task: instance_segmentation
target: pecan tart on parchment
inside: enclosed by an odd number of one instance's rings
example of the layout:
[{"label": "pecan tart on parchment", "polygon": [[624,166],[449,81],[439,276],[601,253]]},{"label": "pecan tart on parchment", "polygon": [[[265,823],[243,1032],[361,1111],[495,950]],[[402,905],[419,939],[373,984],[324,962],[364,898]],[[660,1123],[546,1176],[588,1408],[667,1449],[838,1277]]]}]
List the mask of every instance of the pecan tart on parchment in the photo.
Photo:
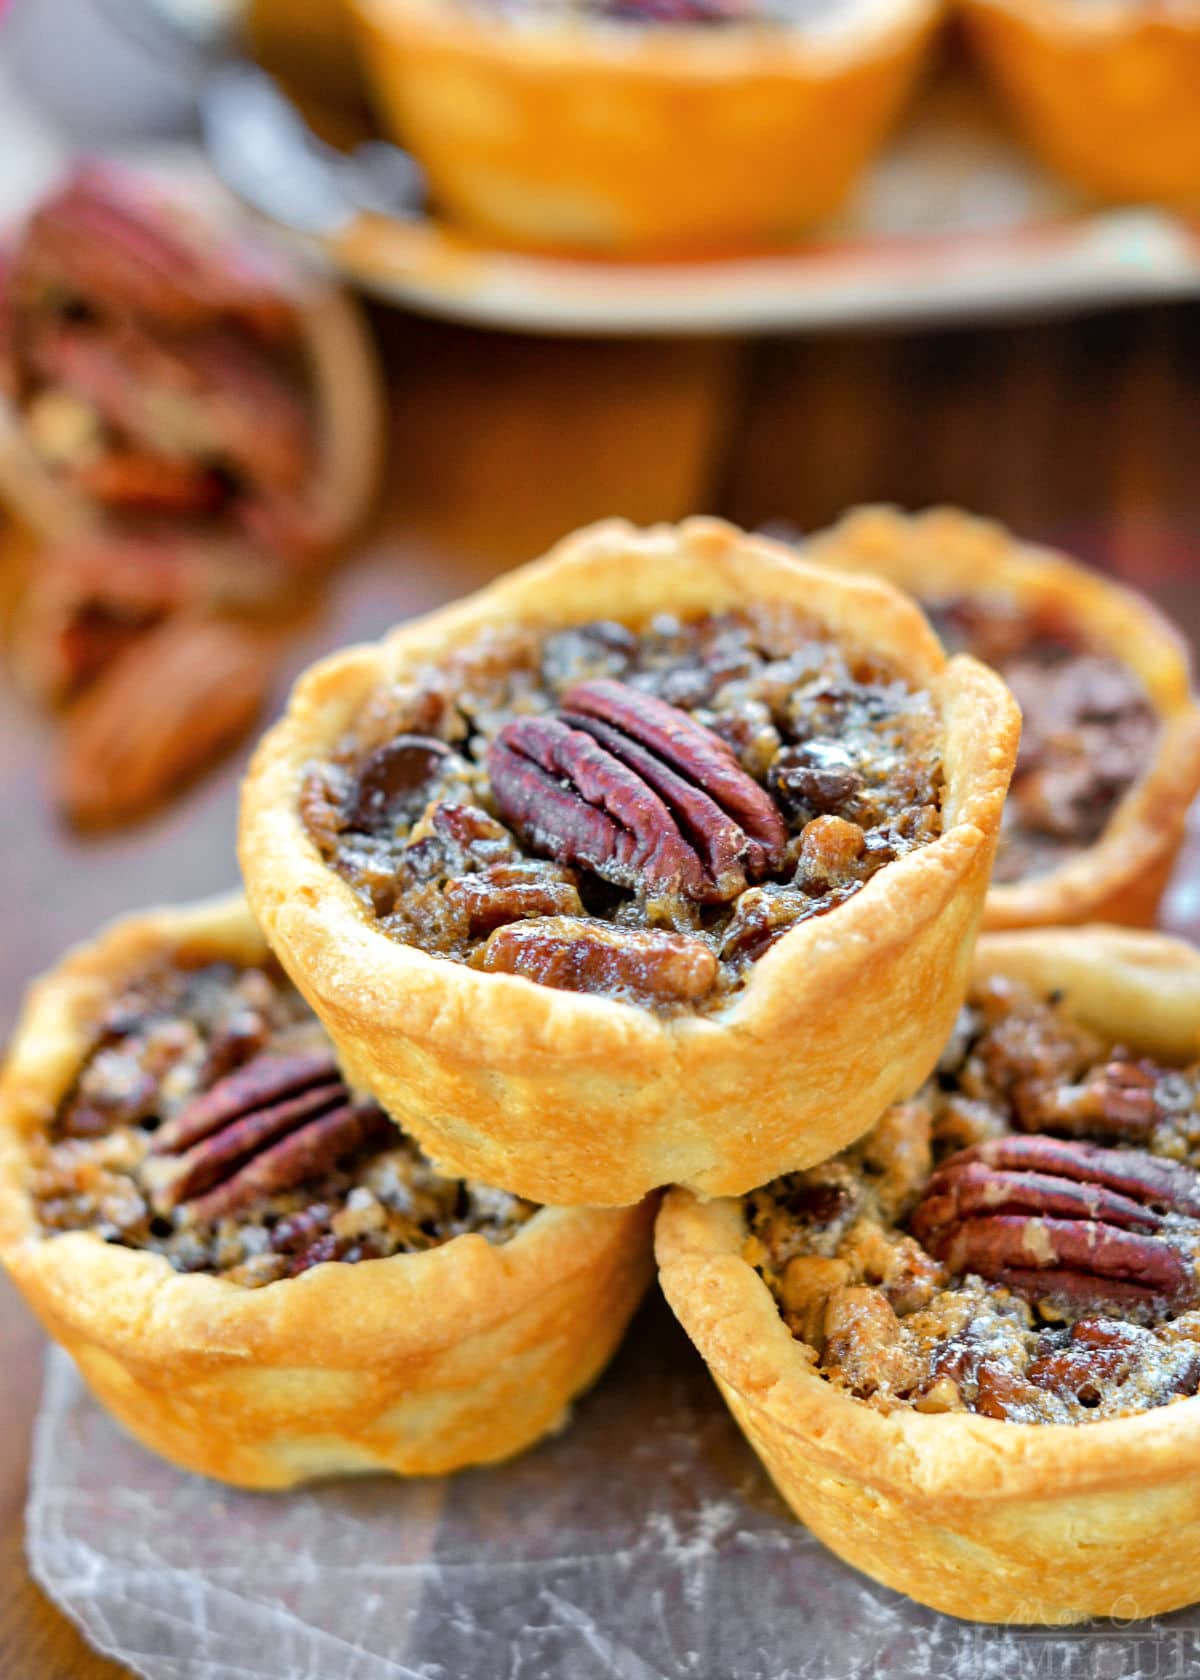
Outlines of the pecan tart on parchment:
[{"label": "pecan tart on parchment", "polygon": [[471,598],[320,663],[298,682],[285,717],[262,742],[244,788],[240,851],[250,899],[279,958],[328,1028],[348,1077],[375,1096],[442,1166],[553,1203],[627,1203],[672,1180],[712,1193],[733,1193],[843,1146],[931,1069],[960,1001],[1018,734],[1016,707],[997,676],[967,656],[948,661],[918,610],[887,584],[801,564],[786,548],[709,519],[639,531],[618,520],[593,527]]},{"label": "pecan tart on parchment", "polygon": [[240,897],[128,918],[77,949],[32,990],[0,1088],[0,1256],[50,1334],[71,1353],[96,1396],[145,1444],[185,1467],[240,1485],[271,1488],[338,1471],[437,1473],[509,1456],[558,1425],[571,1398],[595,1378],[615,1348],[650,1275],[650,1205],[621,1210],[538,1208],[498,1189],[442,1177],[378,1108],[343,1085],[324,1032],[274,962]]},{"label": "pecan tart on parchment", "polygon": [[1023,710],[1021,746],[1005,812],[983,924],[986,929],[1105,921],[1150,926],[1184,838],[1188,807],[1200,787],[1200,712],[1192,693],[1189,653],[1180,635],[1147,599],[1051,550],[1018,542],[998,525],[943,508],[912,517],[883,507],[859,510],[803,547],[805,555],[841,568],[881,575],[916,596],[950,651],[969,651],[1001,673]]},{"label": "pecan tart on parchment", "polygon": [[383,116],[420,159],[439,205],[469,230],[510,245],[610,256],[730,254],[785,245],[835,210],[886,132],[915,79],[942,11],[938,0],[353,0],[366,69]]},{"label": "pecan tart on parchment", "polygon": [[661,1285],[748,1437],[796,1513],[845,1560],[934,1608],[976,1620],[1032,1622],[1163,1613],[1200,1595],[1200,952],[1156,934],[1100,927],[987,934],[978,943],[971,993],[933,1078],[849,1151],[805,1173],[789,1174],[742,1198],[703,1204],[685,1190],[670,1192],[657,1225]]},{"label": "pecan tart on parchment", "polygon": [[1084,191],[1114,200],[1158,202],[1189,210],[1200,203],[1200,6],[1194,0],[962,0],[962,13],[973,52],[994,81],[1021,132],[1046,163]]}]

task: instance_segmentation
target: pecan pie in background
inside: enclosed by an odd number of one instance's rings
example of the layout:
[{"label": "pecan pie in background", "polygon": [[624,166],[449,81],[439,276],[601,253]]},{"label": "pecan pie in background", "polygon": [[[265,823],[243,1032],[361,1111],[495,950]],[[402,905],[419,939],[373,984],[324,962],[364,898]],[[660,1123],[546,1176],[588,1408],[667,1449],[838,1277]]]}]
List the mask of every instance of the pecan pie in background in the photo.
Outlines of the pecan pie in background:
[{"label": "pecan pie in background", "polygon": [[986,929],[1104,921],[1151,926],[1185,835],[1188,808],[1200,787],[1200,708],[1193,697],[1190,656],[1181,635],[1146,598],[1046,548],[1020,543],[998,526],[945,508],[910,517],[884,507],[854,511],[838,525],[801,546],[804,556],[839,568],[881,575],[916,596],[950,651],[968,650],[1000,671],[1023,709],[1022,741],[1003,823],[983,924]]},{"label": "pecan pie in background", "polygon": [[844,1155],[736,1200],[703,1203],[684,1190],[669,1192],[657,1225],[661,1285],[749,1439],[795,1512],[840,1555],[879,1580],[949,1614],[990,1621],[1057,1622],[1107,1614],[1141,1619],[1199,1598],[1200,1380],[1200,952],[1163,936],[1108,927],[994,933],[979,940],[970,997],[933,1079]]},{"label": "pecan pie in background", "polygon": [[127,918],[73,951],[31,991],[0,1088],[0,1256],[49,1333],[71,1353],[94,1394],[144,1443],[184,1467],[243,1486],[280,1487],[317,1475],[365,1470],[436,1474],[513,1455],[559,1424],[570,1400],[602,1370],[649,1280],[651,1204],[620,1210],[538,1208],[498,1189],[442,1177],[375,1105],[344,1086],[325,1034],[276,965],[240,897]]},{"label": "pecan pie in background", "polygon": [[979,62],[992,79],[1025,139],[1047,164],[1088,193],[1119,200],[1160,202],[1188,209],[1200,204],[1200,8],[1192,1],[1152,7],[1135,0],[1108,0],[1097,6],[1085,0],[961,0],[968,36]]},{"label": "pecan pie in background", "polygon": [[997,676],[966,656],[947,661],[920,612],[888,584],[802,564],[785,548],[708,519],[640,532],[618,520],[591,528],[471,598],[313,666],[257,752],[243,790],[240,852],[248,893],[274,951],[329,1030],[350,1079],[373,1094],[442,1166],[551,1203],[625,1204],[672,1180],[712,1193],[736,1192],[844,1146],[932,1068],[960,1001],[1018,738],[1017,709]]},{"label": "pecan pie in background", "polygon": [[922,65],[941,10],[938,0],[815,0],[354,0],[365,73],[384,121],[420,159],[439,207],[468,229],[511,245],[623,256],[752,250],[783,245],[835,210],[881,141]]},{"label": "pecan pie in background", "polygon": [[[64,705],[90,687],[89,721],[67,731],[58,778],[59,801],[80,824],[123,820],[197,768],[250,724],[275,657],[271,634],[303,605],[321,570],[363,517],[378,478],[384,418],[373,350],[357,307],[324,279],[239,232],[188,188],[90,162],[32,212],[5,259],[0,340],[0,493],[40,546],[22,564],[13,558],[8,640],[18,680],[40,701]],[[164,689],[177,726],[166,753],[135,745],[141,776],[116,760],[100,762],[99,738],[135,737],[147,727],[143,709]],[[224,705],[196,673],[215,652],[218,668],[254,668],[262,676],[236,685],[240,703]],[[239,621],[249,615],[264,621],[257,645]],[[154,639],[168,625],[169,658]]]}]

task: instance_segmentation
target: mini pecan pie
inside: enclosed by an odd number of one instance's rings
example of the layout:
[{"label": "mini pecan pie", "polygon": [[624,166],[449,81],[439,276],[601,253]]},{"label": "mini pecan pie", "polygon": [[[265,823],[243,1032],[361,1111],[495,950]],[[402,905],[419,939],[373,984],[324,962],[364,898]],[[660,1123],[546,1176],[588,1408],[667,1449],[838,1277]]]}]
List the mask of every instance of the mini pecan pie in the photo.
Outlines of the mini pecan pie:
[{"label": "mini pecan pie", "polygon": [[71,1352],[96,1395],[145,1443],[186,1467],[246,1486],[283,1486],[316,1474],[377,1468],[420,1474],[501,1458],[528,1445],[557,1422],[570,1398],[595,1377],[616,1344],[647,1280],[649,1207],[612,1211],[539,1209],[502,1191],[440,1175],[374,1103],[346,1089],[322,1029],[270,956],[241,899],[128,919],[72,954],[32,992],[0,1092],[0,1254],[51,1334]]},{"label": "mini pecan pie", "polygon": [[1045,162],[1084,191],[1117,200],[1162,202],[1191,210],[1200,200],[1200,12],[1190,0],[1154,6],[1141,0],[1110,0],[1094,5],[1084,0],[963,0],[963,13],[971,46],[1004,98],[1020,131]]},{"label": "mini pecan pie", "polygon": [[781,0],[446,0],[353,0],[368,74],[384,119],[420,157],[438,205],[469,230],[506,244],[604,255],[708,255],[780,247],[835,210],[882,139],[918,73],[940,13],[937,0]]},{"label": "mini pecan pie", "polygon": [[230,556],[213,583],[245,596],[257,571],[264,589],[335,546],[360,516],[375,482],[381,424],[373,358],[358,312],[338,292],[262,245],[248,241],[156,181],[105,165],[88,164],[32,212],[0,280],[8,329],[0,333],[1,383],[12,409],[10,424],[0,442],[0,487],[41,536],[67,542],[103,531],[110,539],[168,533],[175,544],[192,543],[197,570],[209,563],[214,544],[224,544]]},{"label": "mini pecan pie", "polygon": [[972,991],[932,1079],[850,1150],[810,1171],[786,1175],[740,1200],[706,1204],[673,1191],[658,1221],[662,1285],[754,1446],[797,1513],[839,1553],[870,1574],[944,1611],[987,1620],[1037,1621],[1166,1611],[1200,1596],[1196,1550],[1200,1428],[1200,953],[1158,935],[1094,928],[988,935],[979,943]]},{"label": "mini pecan pie", "polygon": [[806,547],[805,553],[840,568],[878,573],[916,595],[951,651],[968,650],[1000,671],[1023,709],[1022,743],[1005,813],[983,925],[989,928],[1104,920],[1151,925],[1183,839],[1188,808],[1200,785],[1200,712],[1192,697],[1189,657],[1180,637],[1147,600],[1051,551],[1019,543],[997,526],[944,509],[913,517],[874,507],[856,513]]},{"label": "mini pecan pie", "polygon": [[861,1132],[879,1106],[929,1070],[956,1008],[1015,746],[1016,710],[1000,681],[968,658],[946,662],[922,617],[888,586],[800,565],[782,548],[710,520],[639,533],[618,522],[597,526],[474,598],[323,663],[298,684],[287,716],[262,744],[245,789],[241,850],[250,893],[280,957],[326,1023],[347,1069],[409,1127],[439,1162],[546,1201],[627,1202],[672,1179],[722,1191],[761,1182],[761,1163],[808,1164]]}]

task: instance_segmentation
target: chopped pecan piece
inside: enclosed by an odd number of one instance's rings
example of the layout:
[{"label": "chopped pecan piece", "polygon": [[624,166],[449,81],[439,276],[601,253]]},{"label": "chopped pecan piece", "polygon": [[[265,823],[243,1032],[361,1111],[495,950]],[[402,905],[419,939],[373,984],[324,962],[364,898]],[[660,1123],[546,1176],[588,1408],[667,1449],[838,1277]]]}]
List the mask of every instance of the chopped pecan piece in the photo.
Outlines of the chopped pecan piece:
[{"label": "chopped pecan piece", "polygon": [[664,1002],[692,1001],[705,995],[717,981],[717,963],[713,951],[699,940],[667,932],[619,929],[592,921],[550,916],[544,920],[515,922],[494,931],[483,948],[479,965],[486,970],[516,974],[545,985],[573,991],[625,992]]},{"label": "chopped pecan piece", "polygon": [[145,633],[98,679],[69,713],[59,771],[59,797],[68,816],[79,825],[95,826],[122,821],[144,810],[244,734],[260,711],[273,670],[274,638],[270,633],[216,618],[180,615]]},{"label": "chopped pecan piece", "polygon": [[1200,1215],[1200,1176],[1185,1166],[1133,1150],[1114,1150],[1039,1135],[992,1139],[953,1156],[933,1175],[911,1221],[912,1231],[928,1251],[957,1273],[971,1272],[1007,1285],[1028,1299],[1061,1299],[1071,1307],[1186,1302],[1197,1290],[1193,1269],[1162,1233],[1165,1213]]},{"label": "chopped pecan piece", "polygon": [[746,881],[779,866],[787,836],[783,820],[767,794],[741,769],[731,748],[716,735],[667,703],[608,679],[575,685],[565,696],[562,718],[516,718],[502,729],[489,749],[488,764],[493,794],[501,813],[531,849],[565,864],[580,864],[621,888],[678,894],[697,902],[726,902],[745,888]]},{"label": "chopped pecan piece", "polygon": [[1161,1117],[1155,1089],[1157,1076],[1150,1063],[1144,1066],[1127,1060],[1112,1060],[1080,1084],[1056,1084],[1035,1079],[1019,1082],[1012,1091],[1017,1121],[1024,1130],[1134,1141],[1146,1140]]},{"label": "chopped pecan piece", "polygon": [[154,1190],[155,1204],[164,1211],[186,1204],[196,1222],[214,1221],[264,1196],[294,1187],[328,1170],[337,1160],[386,1133],[390,1124],[375,1104],[353,1102],[330,1055],[284,1056],[264,1055],[245,1065],[199,1096],[156,1134],[151,1152],[156,1157],[170,1157],[170,1167]]},{"label": "chopped pecan piece", "polygon": [[582,916],[583,907],[570,872],[539,863],[518,862],[494,864],[476,873],[452,879],[446,885],[443,896],[465,915],[471,936],[485,936],[500,926],[524,919],[537,917]]}]

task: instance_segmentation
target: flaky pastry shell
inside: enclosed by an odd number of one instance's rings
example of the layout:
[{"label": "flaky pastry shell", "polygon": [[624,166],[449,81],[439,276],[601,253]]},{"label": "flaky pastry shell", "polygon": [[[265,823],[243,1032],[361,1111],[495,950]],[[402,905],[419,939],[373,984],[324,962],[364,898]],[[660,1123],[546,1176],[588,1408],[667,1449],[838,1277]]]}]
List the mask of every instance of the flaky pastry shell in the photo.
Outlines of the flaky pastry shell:
[{"label": "flaky pastry shell", "polygon": [[[884,1413],[836,1389],[814,1370],[809,1349],[790,1334],[765,1283],[741,1256],[747,1230],[739,1201],[703,1202],[677,1189],[666,1198],[655,1233],[661,1284],[675,1313],[708,1364],[732,1412],[792,1509],[838,1555],[884,1584],[949,1614],[988,1622],[1060,1622],[1113,1614],[1128,1620],[1165,1612],[1200,1598],[1200,1397],[1130,1416],[1083,1425],[1025,1425],[971,1414]],[[1100,926],[985,935],[977,944],[974,973],[1018,977],[1045,995],[1060,988],[1071,1013],[1140,1052],[1186,1062],[1200,1054],[1200,951],[1163,936]]]},{"label": "flaky pastry shell", "polygon": [[1200,710],[1192,694],[1189,653],[1180,634],[1145,598],[1047,548],[1021,543],[998,525],[945,508],[910,516],[882,506],[858,510],[805,546],[804,552],[827,564],[883,576],[920,599],[935,600],[939,595],[980,596],[1002,592],[1029,609],[1047,608],[1079,628],[1088,645],[1125,663],[1140,680],[1162,723],[1156,748],[1144,771],[1123,797],[1098,841],[1055,870],[1023,881],[993,884],[988,893],[982,926],[987,930],[1103,921],[1150,927],[1185,836],[1188,809],[1200,786]]},{"label": "flaky pastry shell", "polygon": [[[287,297],[295,317],[317,422],[317,460],[304,488],[306,526],[312,531],[312,546],[320,555],[336,549],[350,537],[367,514],[379,484],[387,426],[380,369],[367,321],[357,301],[315,271],[298,272]],[[30,441],[17,406],[0,394],[0,497],[31,534],[47,542],[61,542],[105,531],[109,519],[102,508],[46,465]]]},{"label": "flaky pastry shell", "polygon": [[1088,192],[1116,200],[1149,200],[1185,207],[1200,204],[1200,6],[1189,0],[1149,6],[1126,0],[963,0],[964,17],[975,52],[995,81],[1025,138],[1051,167]]},{"label": "flaky pastry shell", "polygon": [[[890,1100],[919,1083],[933,1065],[960,1002],[1019,734],[1015,703],[996,675],[968,657],[948,661],[919,611],[888,584],[800,563],[786,547],[709,518],[639,531],[622,521],[605,522],[569,537],[548,555],[465,600],[315,665],[296,685],[285,716],[262,741],[244,786],[239,848],[249,897],[280,960],[324,1023],[351,1082],[369,1090],[443,1167],[553,1204],[621,1204],[672,1181],[715,1195],[741,1192],[784,1170],[823,1159],[866,1129]],[[517,623],[547,630],[607,617],[637,627],[664,610],[686,617],[760,601],[792,604],[854,647],[884,655],[914,683],[928,686],[944,721],[944,833],[887,867],[842,906],[793,928],[753,966],[745,986],[721,1013],[664,1018],[637,1004],[546,987],[514,974],[486,973],[395,941],[379,928],[346,882],[323,863],[298,814],[305,768],[328,755],[374,689],[474,641],[484,630]]]},{"label": "flaky pastry shell", "polygon": [[562,1423],[569,1401],[596,1377],[616,1347],[650,1276],[650,1204],[622,1210],[542,1209],[501,1246],[469,1233],[421,1253],[317,1267],[294,1278],[251,1289],[212,1275],[180,1274],[160,1255],[109,1244],[93,1233],[43,1234],[27,1189],[29,1135],[49,1122],[78,1069],[91,1023],[122,982],[149,960],[175,950],[247,964],[264,961],[267,949],[240,896],[127,918],[69,954],[30,994],[0,1087],[0,1258],[51,1336],[71,1353],[92,1391],[141,1442],[187,1469],[248,1487],[280,1487],[334,1473],[381,1470],[430,1475],[513,1455]]},{"label": "flaky pastry shell", "polygon": [[883,135],[914,80],[941,10],[939,0],[886,0],[845,10],[828,24],[639,25],[577,14],[548,15],[533,4],[523,20],[453,0],[352,0],[363,43],[363,62],[383,117],[426,167],[436,200],[454,220],[487,238],[515,245],[613,256],[699,254],[779,247],[834,211]]}]

